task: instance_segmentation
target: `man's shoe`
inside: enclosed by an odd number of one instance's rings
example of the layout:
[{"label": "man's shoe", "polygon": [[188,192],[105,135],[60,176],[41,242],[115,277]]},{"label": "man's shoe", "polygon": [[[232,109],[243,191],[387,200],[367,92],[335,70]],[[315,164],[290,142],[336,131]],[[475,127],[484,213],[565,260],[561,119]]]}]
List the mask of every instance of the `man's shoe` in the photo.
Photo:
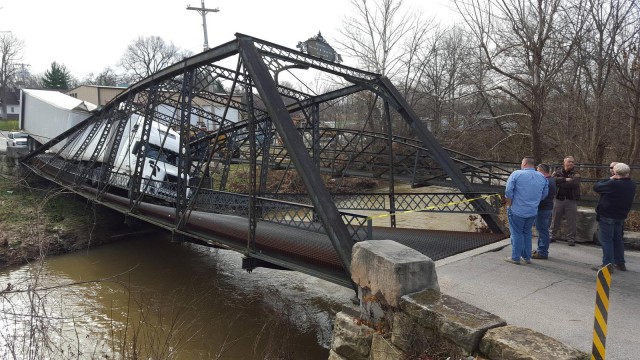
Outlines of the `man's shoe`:
[{"label": "man's shoe", "polygon": [[520,265],[520,261],[518,260],[519,261],[514,260],[510,257],[506,257],[504,260],[504,261],[509,263],[514,264]]},{"label": "man's shoe", "polygon": [[568,246],[572,246],[571,247],[575,246],[575,241],[568,241]]},{"label": "man's shoe", "polygon": [[531,264],[531,260],[530,259],[528,260],[523,258],[522,260],[527,264]]},{"label": "man's shoe", "polygon": [[617,264],[616,263],[615,268],[621,271],[627,271],[625,263],[619,263],[621,264]]},{"label": "man's shoe", "polygon": [[610,273],[614,273],[614,270],[612,266],[608,265],[602,265],[598,266],[592,266],[591,269],[595,271],[598,271],[605,267],[608,267]]},{"label": "man's shoe", "polygon": [[532,254],[532,258],[535,259],[548,259],[548,256],[544,256],[539,253],[540,252],[534,251]]}]

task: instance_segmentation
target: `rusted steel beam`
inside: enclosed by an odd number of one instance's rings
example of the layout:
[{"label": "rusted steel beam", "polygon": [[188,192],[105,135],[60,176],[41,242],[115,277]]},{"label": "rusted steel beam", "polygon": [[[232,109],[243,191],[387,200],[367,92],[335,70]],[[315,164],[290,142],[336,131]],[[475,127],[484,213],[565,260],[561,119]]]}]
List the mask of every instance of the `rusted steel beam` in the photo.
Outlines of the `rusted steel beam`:
[{"label": "rusted steel beam", "polygon": [[255,86],[264,102],[272,120],[288,151],[297,170],[305,184],[318,215],[326,230],[328,235],[340,258],[345,269],[350,269],[352,246],[351,237],[328,191],[323,182],[319,172],[307,150],[297,129],[292,120],[288,110],[277,91],[276,86],[251,39],[240,39],[240,52],[243,62],[254,82]]}]

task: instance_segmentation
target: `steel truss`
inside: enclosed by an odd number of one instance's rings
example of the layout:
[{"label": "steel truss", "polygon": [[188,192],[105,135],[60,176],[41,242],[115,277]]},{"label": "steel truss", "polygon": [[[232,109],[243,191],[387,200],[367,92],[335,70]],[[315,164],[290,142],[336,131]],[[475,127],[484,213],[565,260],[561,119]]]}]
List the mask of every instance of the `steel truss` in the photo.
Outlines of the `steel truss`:
[{"label": "steel truss", "polygon": [[[381,210],[389,215],[391,227],[395,227],[395,215],[403,210],[478,213],[494,233],[503,233],[496,216],[501,203],[492,186],[503,185],[509,171],[495,171],[496,166],[457,152],[442,148],[390,81],[382,76],[320,59],[304,53],[237,33],[236,39],[175,64],[131,86],[96,114],[65,132],[25,158],[23,162],[44,176],[103,202],[118,196],[128,198],[127,213],[141,217],[151,203],[175,208],[168,227],[177,233],[202,238],[202,234],[191,232],[193,212],[238,216],[248,219],[245,255],[286,267],[287,259],[258,246],[255,232],[266,223],[301,229],[328,237],[344,270],[348,273],[353,243],[371,237],[372,218],[347,211],[360,210]],[[340,128],[326,125],[325,115],[335,104],[364,94],[375,97],[366,117],[360,119],[361,128]],[[311,69],[339,78],[344,85],[319,94],[298,90],[277,83],[279,74],[293,70]],[[347,177],[368,177],[389,180],[390,185],[388,193],[332,193],[326,183],[327,175],[339,183]],[[457,187],[459,193],[397,194],[393,186],[398,180],[418,186],[438,183]],[[172,158],[178,174],[159,179],[144,176],[151,150],[159,151],[152,166],[157,166],[161,158]],[[131,173],[125,173],[117,162],[119,151],[137,155]],[[285,180],[292,177],[301,181],[306,191],[302,194],[293,194],[283,191]],[[393,121],[409,124],[415,137],[400,136],[394,133]],[[381,132],[364,129],[378,108],[383,125]],[[127,135],[134,118],[140,120],[141,134],[137,145]],[[161,144],[152,144],[154,123],[166,126]],[[212,90],[215,81],[225,81],[231,91],[223,95]],[[178,147],[175,153],[165,148],[173,131],[177,134]],[[220,66],[219,61],[236,58],[237,66],[234,70]],[[488,192],[478,193],[477,184],[488,187]],[[229,184],[229,176],[243,179]],[[248,186],[238,188],[238,182]]]}]

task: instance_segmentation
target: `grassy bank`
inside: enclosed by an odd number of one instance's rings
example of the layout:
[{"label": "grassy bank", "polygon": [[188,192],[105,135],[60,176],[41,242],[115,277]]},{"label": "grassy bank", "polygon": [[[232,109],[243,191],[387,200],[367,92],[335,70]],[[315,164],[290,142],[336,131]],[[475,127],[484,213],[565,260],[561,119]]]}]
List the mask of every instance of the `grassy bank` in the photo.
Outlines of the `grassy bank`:
[{"label": "grassy bank", "polygon": [[7,131],[14,130],[18,129],[18,120],[0,120],[0,131]]},{"label": "grassy bank", "polygon": [[20,264],[47,255],[63,253],[110,241],[112,234],[126,228],[121,214],[102,207],[96,207],[83,198],[65,191],[49,182],[30,174],[17,166],[13,160],[0,155],[0,267]]}]

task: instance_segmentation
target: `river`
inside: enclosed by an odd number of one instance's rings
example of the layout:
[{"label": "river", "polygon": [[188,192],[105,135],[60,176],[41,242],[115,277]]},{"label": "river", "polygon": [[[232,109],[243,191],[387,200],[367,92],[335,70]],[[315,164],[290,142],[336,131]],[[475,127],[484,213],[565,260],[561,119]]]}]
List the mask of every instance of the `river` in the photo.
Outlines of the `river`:
[{"label": "river", "polygon": [[50,257],[40,264],[34,263],[0,272],[1,306],[0,321],[0,357],[24,359],[53,358],[67,359],[120,358],[169,359],[327,359],[333,316],[355,295],[352,290],[335,285],[295,272],[260,269],[249,274],[240,268],[241,254],[190,244],[172,243],[164,233],[120,240],[115,243],[60,256]]}]

